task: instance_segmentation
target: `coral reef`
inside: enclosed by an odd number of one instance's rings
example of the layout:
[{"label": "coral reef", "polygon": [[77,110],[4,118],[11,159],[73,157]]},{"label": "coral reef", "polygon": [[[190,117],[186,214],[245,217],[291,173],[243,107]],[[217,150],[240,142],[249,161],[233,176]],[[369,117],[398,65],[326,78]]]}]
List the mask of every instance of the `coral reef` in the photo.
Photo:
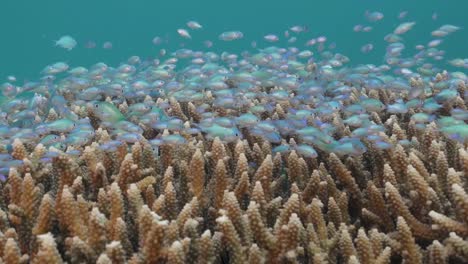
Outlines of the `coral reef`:
[{"label": "coral reef", "polygon": [[[424,130],[418,129],[402,115],[373,114],[387,128],[386,139],[397,146],[392,149],[380,149],[367,142],[368,151],[362,155],[352,156],[321,153],[316,157],[308,157],[293,150],[289,152],[273,152],[271,143],[255,135],[246,135],[245,139],[232,142],[204,138],[201,133],[195,136],[185,135],[187,144],[163,144],[157,156],[144,137],[134,144],[121,144],[114,152],[98,147],[111,140],[106,130],[98,129],[93,143],[87,145],[79,155],[62,153],[44,162],[45,148],[40,144],[32,147],[15,139],[11,156],[24,161],[23,165],[10,169],[7,181],[0,185],[0,259],[5,263],[273,263],[468,263],[468,151],[467,146],[448,138],[430,125]],[[195,118],[174,99],[174,115]],[[409,144],[400,144],[401,139],[410,139]]]}]

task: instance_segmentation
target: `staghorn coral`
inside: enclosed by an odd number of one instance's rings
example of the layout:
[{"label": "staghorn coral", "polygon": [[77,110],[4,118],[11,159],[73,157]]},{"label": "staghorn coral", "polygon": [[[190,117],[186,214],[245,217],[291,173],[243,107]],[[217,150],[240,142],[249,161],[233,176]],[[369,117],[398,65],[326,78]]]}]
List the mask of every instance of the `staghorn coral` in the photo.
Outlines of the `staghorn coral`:
[{"label": "staghorn coral", "polygon": [[[100,142],[93,142],[78,158],[61,153],[47,165],[31,162],[10,170],[6,183],[1,185],[0,222],[0,258],[5,263],[59,263],[63,262],[134,263],[386,263],[394,262],[417,263],[462,263],[468,261],[468,188],[466,146],[450,143],[453,150],[443,150],[448,141],[434,132],[423,134],[421,145],[399,146],[394,150],[376,152],[380,160],[364,155],[358,159],[331,154],[309,159],[294,151],[289,154],[273,153],[271,143],[258,138],[228,144],[216,138],[210,141],[195,137],[183,147],[171,146],[158,159],[146,153],[144,140],[127,148],[119,148],[116,154],[99,150]],[[19,140],[13,146],[14,154],[34,161],[34,156],[43,155],[39,148],[29,152]],[[393,123],[393,132],[402,140],[410,135],[409,126]],[[181,115],[182,105],[173,104],[174,114]],[[433,154],[426,156],[420,154],[426,149]],[[113,165],[106,164],[108,159],[113,161]]]}]

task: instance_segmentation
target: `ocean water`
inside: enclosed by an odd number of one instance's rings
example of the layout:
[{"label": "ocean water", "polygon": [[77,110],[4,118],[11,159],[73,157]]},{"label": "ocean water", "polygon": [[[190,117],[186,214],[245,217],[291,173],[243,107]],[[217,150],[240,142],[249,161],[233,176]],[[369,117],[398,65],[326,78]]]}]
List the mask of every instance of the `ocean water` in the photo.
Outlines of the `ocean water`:
[{"label": "ocean water", "polygon": [[[211,40],[215,43],[211,49],[217,51],[241,52],[246,49],[251,49],[251,41],[257,41],[259,48],[271,45],[263,40],[264,35],[272,33],[281,36],[281,40],[275,45],[286,46],[286,41],[282,33],[293,25],[304,25],[309,28],[309,32],[302,34],[296,43],[289,45],[302,48],[307,39],[323,35],[327,37],[327,43],[336,43],[336,50],[348,56],[356,63],[382,63],[386,44],[382,38],[401,22],[397,17],[400,12],[408,10],[408,16],[402,21],[416,21],[415,27],[404,36],[406,46],[411,47],[418,44],[425,44],[431,40],[430,32],[443,24],[452,24],[462,27],[462,30],[448,36],[439,48],[446,51],[445,59],[464,58],[468,57],[468,36],[466,12],[468,8],[468,1],[460,0],[331,0],[322,1],[308,0],[290,0],[286,1],[274,0],[242,0],[234,1],[212,0],[186,1],[130,0],[44,0],[40,1],[22,0],[2,0],[0,4],[1,15],[0,20],[1,37],[0,44],[0,80],[4,80],[7,75],[14,75],[20,80],[36,79],[43,68],[52,62],[63,61],[72,66],[89,66],[97,62],[102,62],[114,66],[135,54],[143,58],[154,57],[162,47],[173,51],[183,46],[193,49],[205,49],[202,41]],[[203,29],[192,33],[192,40],[182,39],[176,32],[177,28],[186,27],[185,23],[190,20],[195,20],[203,24]],[[54,46],[54,41],[63,35],[71,35],[78,41],[77,47],[69,51]],[[222,42],[217,39],[220,32],[237,29],[245,34],[242,40],[231,42]],[[383,20],[373,23],[367,22],[364,16],[365,10],[382,12],[384,16]],[[370,24],[375,28],[369,33],[357,33],[352,30],[355,24]],[[373,43],[375,49],[367,54],[360,53],[360,47],[367,43]],[[166,41],[160,46],[153,45],[152,40],[155,36],[162,36]],[[102,43],[106,41],[112,41],[113,49],[102,49]],[[89,50],[85,45],[89,41],[97,42],[97,47]],[[437,13],[437,20],[432,19],[433,12]],[[448,67],[443,60],[440,65]]]}]

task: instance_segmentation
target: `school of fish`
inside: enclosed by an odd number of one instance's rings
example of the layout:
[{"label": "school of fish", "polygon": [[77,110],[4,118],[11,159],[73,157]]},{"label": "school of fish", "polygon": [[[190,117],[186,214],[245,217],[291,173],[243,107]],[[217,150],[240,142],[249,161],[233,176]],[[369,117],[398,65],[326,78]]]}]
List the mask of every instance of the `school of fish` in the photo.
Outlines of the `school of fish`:
[{"label": "school of fish", "polygon": [[[14,159],[10,153],[13,142],[18,139],[29,145],[41,144],[50,150],[40,161],[48,162],[61,151],[76,155],[94,140],[97,128],[107,129],[113,140],[99,146],[104,150],[113,151],[121,144],[132,144],[144,138],[154,146],[156,156],[159,145],[168,144],[185,144],[192,138],[220,139],[228,143],[254,136],[262,137],[272,143],[274,153],[294,150],[304,156],[313,158],[322,153],[334,152],[339,155],[362,155],[370,144],[379,149],[393,148],[393,143],[384,135],[393,125],[380,122],[379,116],[390,116],[410,122],[416,129],[423,129],[433,122],[445,136],[466,145],[468,141],[467,77],[463,71],[468,68],[468,59],[449,59],[447,63],[461,70],[448,72],[437,67],[435,62],[446,60],[440,47],[444,37],[462,28],[452,25],[443,25],[430,34],[435,38],[425,46],[419,45],[412,49],[402,39],[418,23],[406,20],[383,38],[388,43],[383,64],[353,65],[348,57],[332,50],[324,36],[313,38],[302,44],[297,41],[297,36],[311,34],[306,26],[291,26],[284,35],[290,47],[267,46],[261,49],[256,41],[252,43],[253,49],[237,54],[226,51],[219,53],[207,50],[193,50],[186,47],[171,51],[161,50],[157,58],[149,60],[134,56],[114,67],[101,62],[89,67],[72,67],[64,62],[57,62],[44,67],[41,80],[20,84],[12,75],[0,87],[0,145],[6,146],[0,156],[0,175],[8,175],[9,168],[20,166],[23,161]],[[191,40],[196,31],[204,28],[197,21],[188,21],[185,28],[174,30],[184,39]],[[221,33],[217,41],[235,41],[245,37],[241,31],[234,30]],[[65,36],[56,41],[56,45],[68,50],[74,49],[77,43],[71,36]],[[281,40],[281,35],[271,33],[257,41],[270,45]],[[365,14],[368,21],[374,23],[384,18],[383,13],[370,11]],[[352,29],[357,32],[371,31],[371,26],[357,25]],[[367,43],[360,51],[367,53],[372,51],[373,43]],[[398,141],[402,145],[412,144],[411,138]],[[162,42],[162,38],[156,36],[152,41],[156,45]],[[206,47],[211,47],[212,41],[206,41]]]}]

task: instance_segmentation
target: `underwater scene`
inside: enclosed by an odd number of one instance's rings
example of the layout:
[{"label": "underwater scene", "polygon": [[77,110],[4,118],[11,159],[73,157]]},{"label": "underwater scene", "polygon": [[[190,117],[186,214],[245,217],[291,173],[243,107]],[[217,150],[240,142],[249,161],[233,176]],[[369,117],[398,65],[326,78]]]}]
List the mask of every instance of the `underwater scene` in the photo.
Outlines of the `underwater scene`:
[{"label": "underwater scene", "polygon": [[416,0],[240,1],[56,0],[2,0],[0,26],[3,35],[0,44],[0,263],[238,263],[355,263],[370,264],[399,263],[468,263],[468,1]]}]

